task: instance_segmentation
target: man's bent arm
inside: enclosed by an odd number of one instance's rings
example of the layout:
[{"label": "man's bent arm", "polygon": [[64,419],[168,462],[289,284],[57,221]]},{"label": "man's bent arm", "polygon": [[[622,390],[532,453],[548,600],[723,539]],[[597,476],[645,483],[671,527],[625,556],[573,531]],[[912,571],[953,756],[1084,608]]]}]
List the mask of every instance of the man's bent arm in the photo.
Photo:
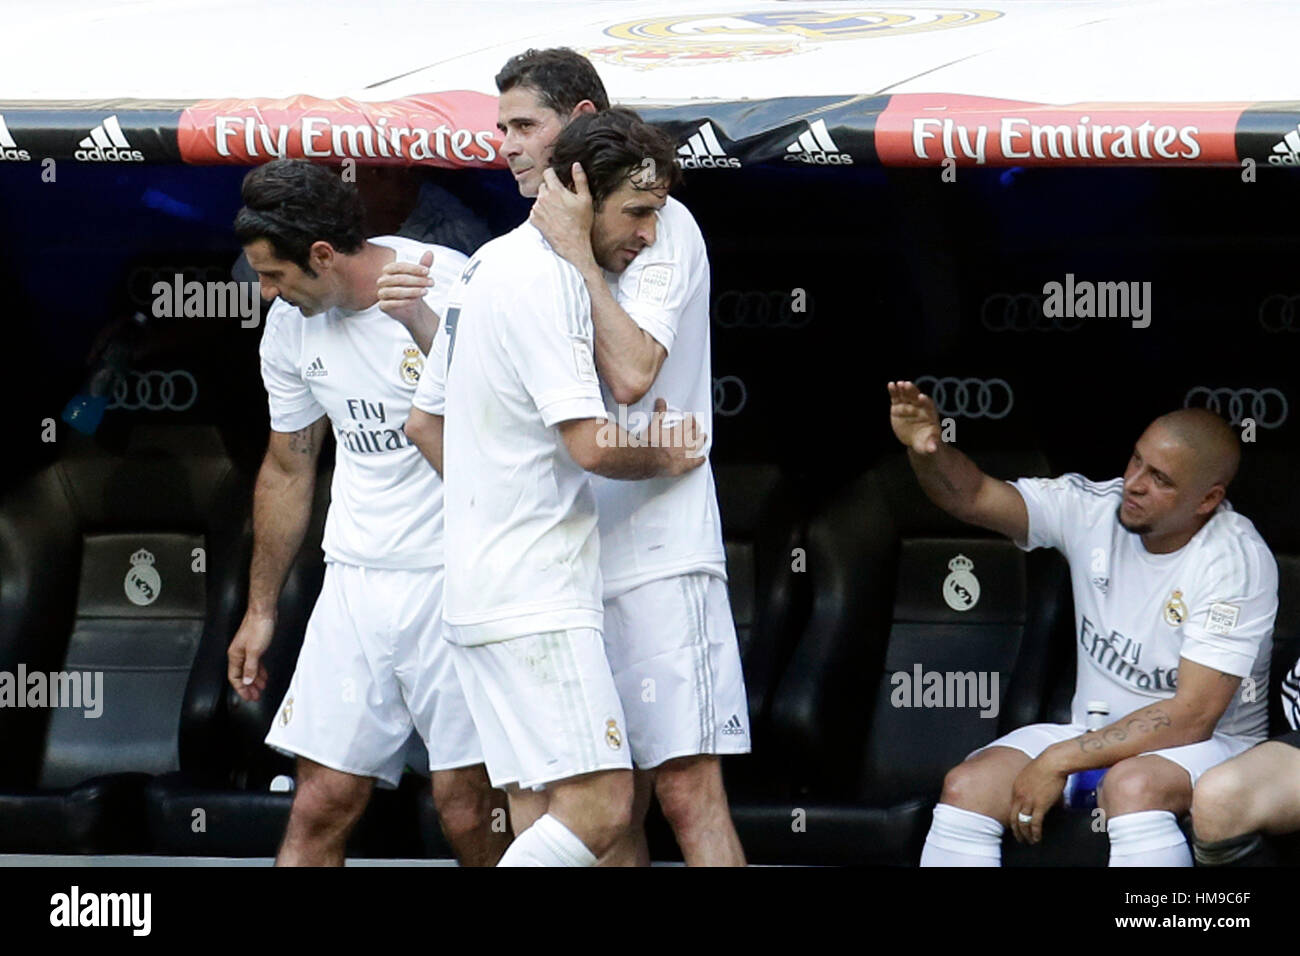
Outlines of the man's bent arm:
[{"label": "man's bent arm", "polygon": [[602,378],[609,387],[615,401],[626,406],[640,401],[651,388],[667,356],[665,348],[630,317],[612,294],[601,270],[593,261],[590,266],[582,269],[582,275],[590,296],[595,337],[595,360]]},{"label": "man's bent arm", "polygon": [[1173,698],[1155,703],[1126,715],[1099,730],[1052,745],[1039,757],[1058,772],[1066,774],[1081,770],[1109,767],[1124,759],[1148,752],[1209,740],[1240,684],[1242,678],[1181,658],[1178,670],[1178,690]]},{"label": "man's bent arm", "polygon": [[328,429],[328,418],[323,416],[309,426],[292,433],[272,432],[267,453],[258,474],[254,496],[253,518],[254,540],[250,572],[248,615],[274,621],[279,595],[289,569],[301,546],[310,518],[319,452]]},{"label": "man's bent arm", "polygon": [[636,480],[682,473],[703,463],[704,455],[687,456],[683,447],[647,445],[642,438],[632,436],[614,423],[598,419],[561,421],[558,426],[569,453],[576,463],[585,470],[611,479]]},{"label": "man's bent arm", "polygon": [[442,476],[443,458],[443,437],[444,417],[426,412],[413,406],[404,427],[405,433],[439,475]]}]

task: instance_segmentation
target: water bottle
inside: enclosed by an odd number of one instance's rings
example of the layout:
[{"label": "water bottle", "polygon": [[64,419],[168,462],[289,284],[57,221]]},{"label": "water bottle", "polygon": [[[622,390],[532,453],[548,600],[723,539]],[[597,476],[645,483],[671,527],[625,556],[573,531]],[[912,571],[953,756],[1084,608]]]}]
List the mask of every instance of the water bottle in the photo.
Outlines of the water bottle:
[{"label": "water bottle", "polygon": [[90,435],[94,434],[101,422],[109,401],[109,396],[117,382],[125,371],[125,350],[117,344],[111,344],[105,349],[103,357],[88,379],[82,390],[67,403],[61,415],[63,421],[83,434]]},{"label": "water bottle", "polygon": [[146,316],[138,311],[131,320],[111,335],[96,366],[80,392],[68,401],[61,415],[63,421],[85,435],[92,435],[99,427],[113,391],[127,371],[132,349],[146,321]]},{"label": "water bottle", "polygon": [[[1065,807],[1069,809],[1090,811],[1097,806],[1097,789],[1108,768],[1097,768],[1075,772],[1068,777],[1063,795]],[[1087,705],[1086,727],[1090,732],[1099,730],[1107,724],[1109,715],[1109,704],[1104,701],[1089,701]]]}]

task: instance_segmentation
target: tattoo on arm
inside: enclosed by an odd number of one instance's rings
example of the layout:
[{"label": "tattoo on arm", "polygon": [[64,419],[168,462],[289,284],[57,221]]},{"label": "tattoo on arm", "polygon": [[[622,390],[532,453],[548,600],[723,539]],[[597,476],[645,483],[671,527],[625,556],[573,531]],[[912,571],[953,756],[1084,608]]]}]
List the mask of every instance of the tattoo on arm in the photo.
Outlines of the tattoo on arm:
[{"label": "tattoo on arm", "polygon": [[308,425],[308,427],[289,434],[289,450],[292,452],[305,455],[311,454],[314,446],[312,433],[313,427]]},{"label": "tattoo on arm", "polygon": [[1128,739],[1130,732],[1136,734],[1149,734],[1171,725],[1172,721],[1168,713],[1160,707],[1151,707],[1131,716],[1122,724],[1113,725],[1098,732],[1090,732],[1078,738],[1081,751],[1085,753],[1101,749],[1108,744],[1120,743]]},{"label": "tattoo on arm", "polygon": [[959,493],[957,488],[945,473],[939,472],[937,476],[939,481],[943,486],[947,493],[955,496]]}]

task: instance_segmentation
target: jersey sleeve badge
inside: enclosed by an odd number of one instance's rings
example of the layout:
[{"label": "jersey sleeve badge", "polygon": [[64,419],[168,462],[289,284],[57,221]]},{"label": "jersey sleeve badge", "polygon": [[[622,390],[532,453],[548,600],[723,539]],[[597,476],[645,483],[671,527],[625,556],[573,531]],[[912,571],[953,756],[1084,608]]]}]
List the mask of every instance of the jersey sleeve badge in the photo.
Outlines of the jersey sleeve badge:
[{"label": "jersey sleeve badge", "polygon": [[636,295],[636,300],[652,306],[663,306],[667,300],[668,293],[671,283],[673,269],[672,265],[664,264],[646,266],[640,273]]},{"label": "jersey sleeve badge", "polygon": [[1238,606],[1225,603],[1213,603],[1208,612],[1205,628],[1207,632],[1223,636],[1228,635],[1237,624],[1240,610]]}]

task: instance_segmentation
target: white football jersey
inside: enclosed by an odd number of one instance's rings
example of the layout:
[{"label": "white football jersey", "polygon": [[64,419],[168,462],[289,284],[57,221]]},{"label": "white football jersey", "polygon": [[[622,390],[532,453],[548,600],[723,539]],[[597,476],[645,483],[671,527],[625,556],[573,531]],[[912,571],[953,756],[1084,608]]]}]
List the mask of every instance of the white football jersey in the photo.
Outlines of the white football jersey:
[{"label": "white football jersey", "polygon": [[[356,313],[335,308],[311,317],[278,298],[270,309],[260,345],[262,376],[268,395],[272,431],[295,432],[328,414],[337,441],[336,460],[323,543],[326,560],[375,568],[416,569],[442,565],[442,491],[440,478],[402,431],[426,360],[404,327],[375,306]],[[447,247],[426,245],[387,235],[369,241],[396,250],[403,260],[417,262],[425,250],[434,252],[433,285],[424,301],[440,316],[445,316],[446,301],[466,260],[462,254]]]},{"label": "white football jersey", "polygon": [[[611,420],[634,432],[647,427],[657,398],[665,398],[670,411],[694,415],[708,437],[706,452],[711,448],[713,432],[713,400],[710,329],[710,269],[703,237],[690,211],[671,196],[658,215],[655,243],[642,251],[621,275],[606,275],[611,289],[620,305],[639,326],[666,349],[668,354],[651,389],[633,406],[620,406],[602,384],[602,393]],[[598,506],[604,595],[607,600],[653,580],[702,570],[725,579],[725,555],[712,467],[707,463],[679,477],[628,481],[591,476]]]},{"label": "white football jersey", "polygon": [[1075,473],[1052,479],[1026,478],[1012,483],[1024,499],[1029,515],[1028,541],[1022,548],[1057,547],[1070,565],[1076,618],[1077,674],[1071,721],[1084,725],[1088,701],[1107,701],[1111,720],[1175,695],[1180,657],[1245,680],[1216,727],[1218,733],[1263,740],[1268,730],[1267,702],[1273,625],[1278,605],[1276,560],[1250,521],[1224,503],[1184,547],[1167,555],[1147,552],[1139,536],[1124,529],[1116,515],[1122,500],[1123,479],[1094,483]]},{"label": "white football jersey", "polygon": [[448,363],[445,400],[444,457],[447,573],[445,620],[456,629],[447,638],[461,644],[482,644],[540,632],[578,628],[603,628],[596,512],[587,473],[572,460],[556,425],[571,420],[606,418],[594,362],[589,298],[578,271],[551,251],[536,228],[527,223],[481,247],[462,273],[445,316]]}]

